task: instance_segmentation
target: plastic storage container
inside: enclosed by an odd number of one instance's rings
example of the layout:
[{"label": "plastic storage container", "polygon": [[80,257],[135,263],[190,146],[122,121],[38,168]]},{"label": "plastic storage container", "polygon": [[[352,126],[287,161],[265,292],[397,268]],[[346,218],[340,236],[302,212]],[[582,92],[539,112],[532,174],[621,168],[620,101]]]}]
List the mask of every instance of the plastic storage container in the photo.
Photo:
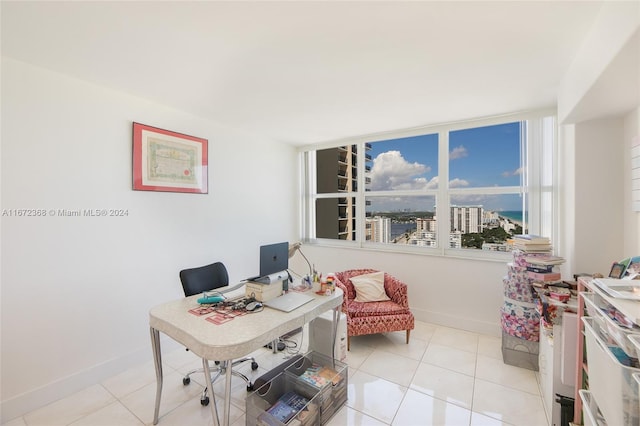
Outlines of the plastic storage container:
[{"label": "plastic storage container", "polygon": [[[304,426],[320,426],[320,416],[318,400],[319,391],[313,387],[304,383],[285,373],[281,373],[252,393],[246,397],[246,426],[283,426],[287,425]],[[303,408],[299,409],[293,417],[285,422],[282,421],[274,415],[270,414],[268,410],[278,402],[279,398],[292,391],[310,400]]]},{"label": "plastic storage container", "polygon": [[635,351],[635,355],[634,356],[640,359],[640,335],[635,334],[631,334],[627,336],[627,338],[633,347]]},{"label": "plastic storage container", "polygon": [[347,365],[324,355],[318,352],[312,351],[303,356],[302,359],[292,364],[285,369],[285,374],[306,385],[314,387],[317,390],[318,394],[315,400],[318,402],[320,410],[320,424],[326,424],[329,420],[347,400],[348,374],[348,370]]},{"label": "plastic storage container", "polygon": [[579,395],[582,402],[583,410],[583,426],[606,426],[607,424],[602,415],[590,391],[582,389],[579,391]]},{"label": "plastic storage container", "polygon": [[627,366],[622,363],[620,359],[624,359],[619,348],[602,333],[600,327],[594,318],[583,317],[584,329],[586,340],[586,350],[589,378],[589,388],[608,425],[625,426],[637,426],[640,421],[640,409],[638,401],[638,387],[632,375],[640,373],[640,369]]},{"label": "plastic storage container", "polygon": [[[632,334],[634,335],[629,335],[628,338],[631,342],[633,345],[636,351],[636,355],[639,359],[640,357],[640,335],[638,335]],[[632,376],[636,383],[637,388],[640,396],[640,373],[633,373]],[[639,404],[639,410],[640,408],[640,402]],[[640,414],[639,412],[639,416],[640,418]]]},{"label": "plastic storage container", "polygon": [[594,293],[581,293],[585,303],[585,307],[590,317],[594,318],[602,329],[606,330],[606,332],[628,356],[638,358],[636,348],[627,336],[634,335],[640,336],[640,327],[635,326],[632,328],[622,326],[615,320],[611,318],[610,314],[614,308]]}]

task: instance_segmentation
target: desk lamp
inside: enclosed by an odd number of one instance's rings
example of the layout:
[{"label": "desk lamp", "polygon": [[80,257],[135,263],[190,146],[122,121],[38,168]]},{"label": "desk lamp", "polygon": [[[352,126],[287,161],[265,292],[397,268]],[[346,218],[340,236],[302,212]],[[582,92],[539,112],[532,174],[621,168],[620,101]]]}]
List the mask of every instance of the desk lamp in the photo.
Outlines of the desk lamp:
[{"label": "desk lamp", "polygon": [[300,253],[307,263],[309,267],[309,273],[308,278],[312,280],[313,274],[313,269],[310,262],[301,250],[302,243],[301,242],[297,242],[289,245],[288,254],[289,259],[293,257],[294,256],[296,252],[301,252]]}]

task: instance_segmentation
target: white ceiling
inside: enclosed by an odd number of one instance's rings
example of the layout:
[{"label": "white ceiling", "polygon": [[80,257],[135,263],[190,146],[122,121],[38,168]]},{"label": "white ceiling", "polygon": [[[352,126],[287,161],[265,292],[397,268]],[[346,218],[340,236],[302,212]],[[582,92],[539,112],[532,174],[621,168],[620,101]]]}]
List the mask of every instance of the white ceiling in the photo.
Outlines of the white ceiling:
[{"label": "white ceiling", "polygon": [[411,1],[235,2],[13,2],[1,1],[2,55],[40,66],[183,110],[219,123],[297,145],[425,125],[555,106],[558,85],[600,9],[601,1],[462,2]]}]

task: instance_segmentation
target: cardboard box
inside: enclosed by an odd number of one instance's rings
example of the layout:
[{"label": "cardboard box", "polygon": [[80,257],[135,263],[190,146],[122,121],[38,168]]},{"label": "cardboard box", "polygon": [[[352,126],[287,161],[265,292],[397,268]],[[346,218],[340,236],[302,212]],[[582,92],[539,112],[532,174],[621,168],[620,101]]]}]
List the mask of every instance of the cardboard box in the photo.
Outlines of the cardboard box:
[{"label": "cardboard box", "polygon": [[282,282],[275,283],[269,284],[264,284],[253,282],[247,282],[245,289],[245,297],[254,297],[257,301],[264,302],[274,299],[282,294],[283,289]]}]

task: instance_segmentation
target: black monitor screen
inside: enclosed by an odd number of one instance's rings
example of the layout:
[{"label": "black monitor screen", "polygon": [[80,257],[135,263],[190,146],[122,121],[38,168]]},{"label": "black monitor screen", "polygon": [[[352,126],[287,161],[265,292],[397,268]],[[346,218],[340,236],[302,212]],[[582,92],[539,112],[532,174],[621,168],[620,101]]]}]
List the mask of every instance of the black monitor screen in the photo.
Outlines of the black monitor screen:
[{"label": "black monitor screen", "polygon": [[260,277],[262,277],[288,269],[288,249],[289,245],[288,242],[284,242],[261,246],[260,249]]}]

